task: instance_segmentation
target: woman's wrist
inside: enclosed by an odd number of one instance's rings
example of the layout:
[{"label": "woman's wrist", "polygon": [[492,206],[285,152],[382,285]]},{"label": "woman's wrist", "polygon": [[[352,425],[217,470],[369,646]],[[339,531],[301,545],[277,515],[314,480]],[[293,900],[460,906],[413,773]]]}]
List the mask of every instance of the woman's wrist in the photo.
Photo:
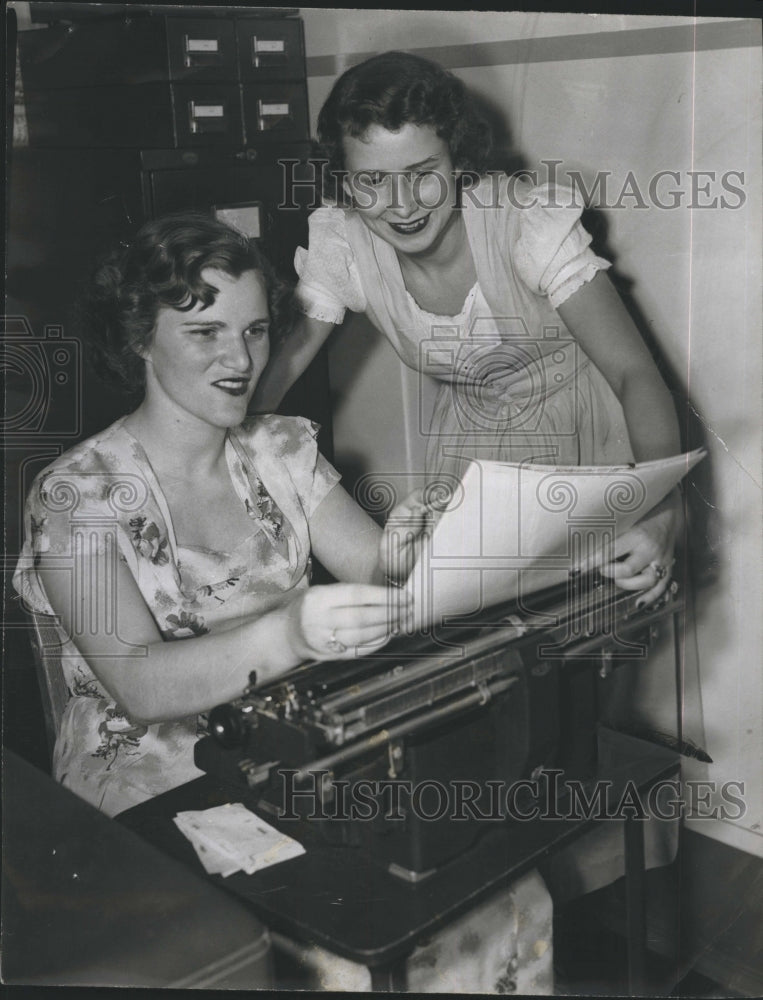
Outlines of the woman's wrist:
[{"label": "woman's wrist", "polygon": [[293,601],[269,611],[251,623],[251,645],[258,650],[257,661],[259,684],[274,679],[311,657],[301,649],[298,622],[292,611]]},{"label": "woman's wrist", "polygon": [[402,567],[399,566],[399,559],[390,558],[390,553],[388,547],[388,539],[385,534],[381,540],[377,564],[373,577],[371,582],[377,584],[398,587],[402,585],[402,575],[400,571]]}]

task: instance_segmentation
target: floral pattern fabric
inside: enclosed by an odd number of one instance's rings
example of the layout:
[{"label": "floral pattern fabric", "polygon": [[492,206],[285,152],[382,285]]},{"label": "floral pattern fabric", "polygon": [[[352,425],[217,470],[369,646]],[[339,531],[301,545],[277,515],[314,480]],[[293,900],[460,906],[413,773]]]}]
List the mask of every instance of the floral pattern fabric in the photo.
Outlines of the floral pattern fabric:
[{"label": "floral pattern fabric", "polygon": [[[229,619],[260,615],[277,606],[291,590],[308,586],[310,552],[309,519],[340,477],[316,449],[317,426],[301,418],[270,416],[249,419],[227,435],[226,457],[233,486],[251,521],[252,533],[230,553],[177,544],[169,508],[144,451],[120,421],[60,457],[35,480],[26,505],[26,539],[13,583],[30,611],[43,615],[54,614],[37,571],[40,557],[70,573],[84,551],[89,555],[88,566],[107,577],[111,559],[126,563],[165,641],[174,641],[207,634]],[[193,745],[203,730],[203,717],[146,725],[132,721],[104,688],[77,649],[76,634],[69,638],[59,626],[61,667],[69,694],[54,752],[53,776],[110,815],[200,775],[193,762]],[[109,613],[107,585],[97,590],[105,614]],[[75,576],[74,587],[88,587]]]}]

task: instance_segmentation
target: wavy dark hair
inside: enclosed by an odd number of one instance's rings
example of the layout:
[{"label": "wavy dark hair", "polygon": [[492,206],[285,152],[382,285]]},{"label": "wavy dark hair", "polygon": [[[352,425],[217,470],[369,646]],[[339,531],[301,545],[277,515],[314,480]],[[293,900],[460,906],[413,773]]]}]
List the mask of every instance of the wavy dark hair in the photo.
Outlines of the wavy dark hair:
[{"label": "wavy dark hair", "polygon": [[145,362],[138,352],[150,345],[160,307],[164,306],[183,311],[190,311],[200,302],[209,307],[215,300],[218,290],[202,279],[201,272],[207,268],[217,269],[234,278],[252,269],[262,273],[266,285],[271,322],[270,335],[272,343],[281,338],[289,329],[294,316],[291,286],[276,275],[271,265],[254,242],[213,216],[198,212],[185,212],[162,217],[145,224],[130,243],[121,245],[102,260],[95,268],[88,287],[79,300],[76,312],[79,326],[85,336],[93,368],[104,379],[116,384],[131,397],[142,395],[145,384]]},{"label": "wavy dark hair", "polygon": [[394,132],[408,124],[432,126],[449,147],[453,166],[463,171],[480,174],[486,167],[492,144],[491,128],[478,111],[464,84],[454,75],[430,60],[404,52],[390,51],[373,57],[347,70],[335,83],[319,114],[318,120],[316,154],[329,162],[323,174],[324,194],[335,200],[340,199],[342,187],[337,178],[345,168],[343,140],[345,136],[362,137],[371,126],[377,125]]}]

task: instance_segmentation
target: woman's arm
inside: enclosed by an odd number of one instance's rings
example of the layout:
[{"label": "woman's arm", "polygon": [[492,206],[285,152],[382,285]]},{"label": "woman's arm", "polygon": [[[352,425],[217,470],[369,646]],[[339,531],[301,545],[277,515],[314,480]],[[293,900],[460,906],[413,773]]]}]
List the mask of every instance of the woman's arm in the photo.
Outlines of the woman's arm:
[{"label": "woman's arm", "polygon": [[591,360],[600,370],[617,396],[623,409],[636,462],[668,457],[681,451],[676,413],[671,396],[640,334],[613,285],[605,273],[601,271],[557,308],[565,324]]},{"label": "woman's arm", "polygon": [[[147,724],[187,717],[239,696],[248,682],[249,671],[256,670],[260,681],[267,681],[305,660],[339,658],[344,655],[328,644],[338,631],[350,657],[357,646],[385,641],[390,631],[387,589],[360,584],[341,584],[307,589],[284,595],[284,605],[259,617],[208,635],[175,641],[164,641],[127,565],[117,559],[113,596],[113,616],[117,627],[106,631],[95,600],[82,600],[77,610],[77,636],[72,633],[73,592],[71,575],[43,556],[37,569],[52,608],[101,683],[132,719]],[[96,566],[79,565],[85,580],[97,580]],[[125,655],[127,645],[145,647],[144,655]]]},{"label": "woman's arm", "polygon": [[[570,331],[589,357],[600,370],[619,399],[625,415],[631,446],[637,463],[666,457],[680,452],[680,439],[677,419],[671,396],[648,350],[617,292],[604,272],[599,272],[594,279],[583,286],[558,307],[558,312]],[[680,514],[675,490],[632,528],[616,539],[612,562],[599,568],[603,574],[612,578],[624,589],[644,592],[638,602],[647,604],[657,599],[669,585],[677,525]]]},{"label": "woman's arm", "polygon": [[253,412],[267,413],[276,411],[286,393],[308,366],[326,340],[333,329],[333,323],[320,321],[301,314],[293,329],[271,353],[268,365],[260,377],[254,394],[251,408]]},{"label": "woman's arm", "polygon": [[328,493],[315,512],[310,522],[311,543],[313,552],[336,579],[372,583],[401,582],[406,579],[416,561],[424,534],[432,523],[433,509],[424,501],[422,488],[414,491],[390,511],[384,532],[341,486],[337,485]]},{"label": "woman's arm", "polygon": [[309,523],[311,550],[321,563],[337,580],[381,584],[385,582],[383,573],[379,563],[379,548],[382,530],[373,520],[349,495],[338,483],[326,495],[313,514]]}]

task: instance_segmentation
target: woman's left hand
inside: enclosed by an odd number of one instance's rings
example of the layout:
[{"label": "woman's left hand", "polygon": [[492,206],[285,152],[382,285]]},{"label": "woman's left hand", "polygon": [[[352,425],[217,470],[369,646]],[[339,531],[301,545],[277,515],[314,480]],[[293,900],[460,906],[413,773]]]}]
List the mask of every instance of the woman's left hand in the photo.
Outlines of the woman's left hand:
[{"label": "woman's left hand", "polygon": [[674,561],[674,550],[676,531],[679,517],[676,494],[670,494],[631,529],[615,540],[614,552],[615,560],[600,566],[599,571],[602,575],[613,579],[620,588],[632,591],[643,591],[638,600],[638,606],[645,606],[654,602],[665,592],[671,581],[671,572]]},{"label": "woman's left hand", "polygon": [[433,522],[433,509],[424,499],[424,489],[417,489],[410,494],[390,512],[381,538],[379,552],[379,566],[386,577],[393,582],[402,582],[408,577],[416,562],[422,542]]}]

